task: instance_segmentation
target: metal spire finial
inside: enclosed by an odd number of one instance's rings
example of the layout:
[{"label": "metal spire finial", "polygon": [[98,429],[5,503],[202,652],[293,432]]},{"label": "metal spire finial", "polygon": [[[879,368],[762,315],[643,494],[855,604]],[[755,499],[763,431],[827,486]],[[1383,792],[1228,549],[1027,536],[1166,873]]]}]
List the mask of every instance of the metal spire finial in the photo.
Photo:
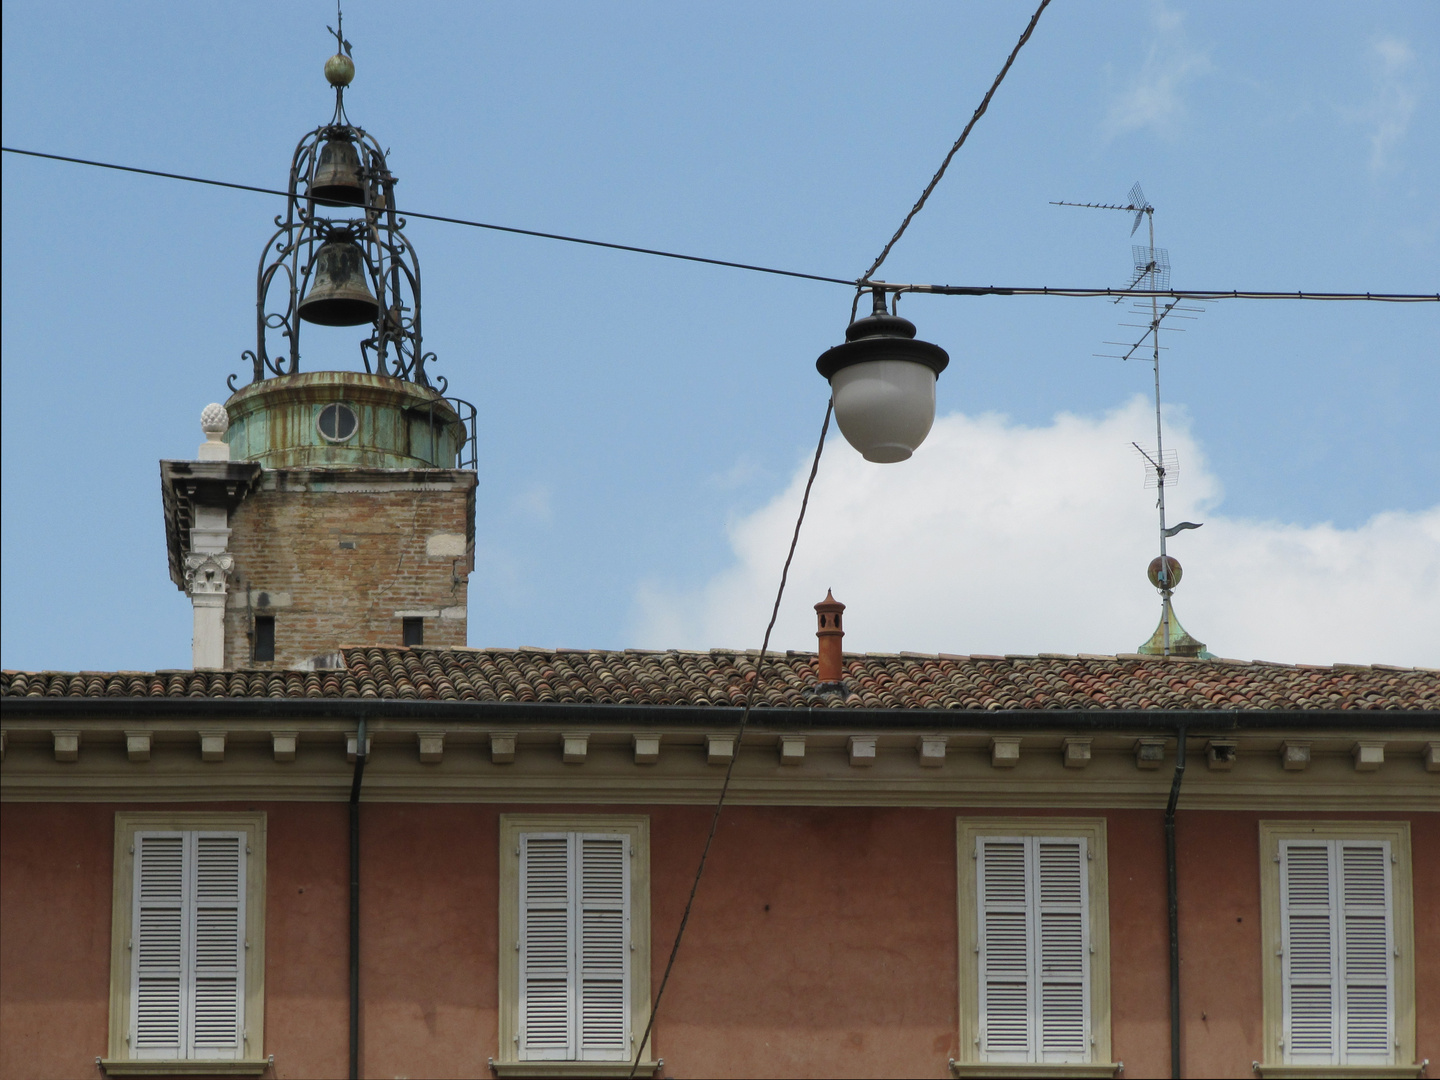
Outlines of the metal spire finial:
[{"label": "metal spire finial", "polygon": [[346,123],[343,101],[343,91],[354,80],[355,68],[351,54],[351,43],[343,36],[343,15],[337,2],[337,27],[327,27],[328,32],[336,38],[338,51],[326,63],[324,68],[326,79],[336,89],[336,108],[331,124],[337,125]]}]

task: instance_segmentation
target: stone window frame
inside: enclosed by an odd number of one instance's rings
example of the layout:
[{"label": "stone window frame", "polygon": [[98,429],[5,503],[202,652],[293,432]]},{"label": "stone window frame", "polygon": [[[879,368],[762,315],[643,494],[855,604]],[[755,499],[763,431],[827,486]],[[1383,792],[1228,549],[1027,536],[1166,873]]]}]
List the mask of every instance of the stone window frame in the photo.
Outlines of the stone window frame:
[{"label": "stone window frame", "polygon": [[[1107,821],[1104,817],[974,817],[956,818],[958,949],[959,1057],[950,1061],[951,1076],[1028,1076],[1079,1077],[1115,1075],[1118,1065],[1112,1061],[1110,978],[1110,956]],[[1080,1063],[984,1062],[978,1050],[980,995],[978,961],[978,876],[975,857],[977,839],[990,836],[1019,837],[1081,837],[1087,841],[1090,935],[1093,953],[1090,959],[1091,1061]]]},{"label": "stone window frame", "polygon": [[[162,811],[116,811],[113,867],[108,1056],[99,1063],[108,1076],[175,1075],[180,1071],[193,1076],[236,1075],[260,1076],[272,1063],[264,1054],[264,1001],[267,813],[260,811],[235,812],[166,810]],[[130,1017],[133,951],[129,948],[133,916],[136,833],[150,831],[218,831],[243,832],[247,843],[245,928],[246,951],[244,1004],[247,1056],[237,1060],[187,1060],[185,1070],[177,1070],[175,1060],[130,1058],[126,1035]]]},{"label": "stone window frame", "polygon": [[[543,832],[619,833],[629,836],[635,852],[630,881],[632,951],[630,998],[632,1028],[638,1045],[649,1021],[651,1008],[650,873],[649,815],[588,814],[581,812],[556,814],[528,813],[499,815],[499,845],[498,1056],[488,1063],[497,1077],[557,1076],[630,1076],[632,1057],[622,1061],[520,1061],[517,1043],[520,989],[519,982],[520,871],[519,840],[522,833]],[[650,1075],[660,1064],[655,1055],[655,1034],[652,1030],[647,1051],[635,1075]]]}]

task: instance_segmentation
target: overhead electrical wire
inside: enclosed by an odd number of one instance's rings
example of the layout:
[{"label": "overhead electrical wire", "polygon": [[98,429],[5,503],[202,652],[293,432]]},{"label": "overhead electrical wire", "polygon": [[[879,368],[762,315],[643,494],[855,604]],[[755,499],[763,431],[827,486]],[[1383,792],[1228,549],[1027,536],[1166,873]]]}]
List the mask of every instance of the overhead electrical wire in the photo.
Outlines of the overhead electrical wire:
[{"label": "overhead electrical wire", "polygon": [[894,246],[902,236],[915,216],[919,213],[945,173],[951,161],[965,142],[974,126],[987,110],[993,96],[1013,64],[1021,48],[1027,43],[1050,0],[1041,0],[1030,21],[974,113],[927,186],[889,241],[862,277],[862,282],[866,282],[883,263]]},{"label": "overhead electrical wire", "polygon": [[956,286],[929,284],[897,284],[867,281],[866,285],[897,293],[924,293],[940,295],[995,296],[1118,297],[1166,297],[1199,300],[1242,299],[1292,299],[1334,301],[1419,302],[1440,302],[1440,293],[1358,293],[1301,291],[1270,291],[1225,289],[1213,290],[1179,289],[1151,290],[1132,288],[1092,287],[1058,287]]},{"label": "overhead electrical wire", "polygon": [[[457,225],[674,259],[849,286],[855,286],[854,280],[826,276],[687,254],[527,229],[416,211],[396,209],[396,215]],[[0,147],[3,152],[69,163],[257,193],[290,197],[288,191],[213,179],[8,147]],[[344,208],[365,209],[359,204],[339,204]]]},{"label": "overhead electrical wire", "polygon": [[[548,232],[410,210],[397,210],[396,215],[481,229],[780,276],[859,288],[875,288],[894,293],[922,293],[936,295],[1098,297],[1126,295],[1139,296],[1155,295],[1189,299],[1286,299],[1403,302],[1440,302],[1440,293],[1416,294],[1408,293],[1272,291],[1224,289],[1148,291],[1122,288],[1094,287],[959,286],[916,283],[896,283],[830,276]],[[23,156],[287,198],[289,191],[5,146],[0,151]]]}]

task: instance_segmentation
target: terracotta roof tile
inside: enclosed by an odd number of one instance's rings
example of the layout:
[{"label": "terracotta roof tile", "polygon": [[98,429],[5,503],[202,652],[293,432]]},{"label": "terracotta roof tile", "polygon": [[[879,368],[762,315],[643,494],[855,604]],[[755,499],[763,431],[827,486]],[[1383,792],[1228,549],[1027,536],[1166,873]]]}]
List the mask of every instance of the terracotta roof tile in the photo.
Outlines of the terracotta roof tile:
[{"label": "terracotta roof tile", "polygon": [[[790,652],[769,657],[756,703],[760,707],[988,710],[1005,709],[1440,709],[1440,671],[1379,665],[1316,666],[1222,661],[1168,661],[1136,656],[966,656],[905,653],[843,654],[844,695],[816,693],[815,654]],[[343,671],[2,672],[0,698],[49,697],[339,698],[694,706],[739,706],[755,670],[759,652],[717,649],[704,652],[643,650],[348,648]]]}]

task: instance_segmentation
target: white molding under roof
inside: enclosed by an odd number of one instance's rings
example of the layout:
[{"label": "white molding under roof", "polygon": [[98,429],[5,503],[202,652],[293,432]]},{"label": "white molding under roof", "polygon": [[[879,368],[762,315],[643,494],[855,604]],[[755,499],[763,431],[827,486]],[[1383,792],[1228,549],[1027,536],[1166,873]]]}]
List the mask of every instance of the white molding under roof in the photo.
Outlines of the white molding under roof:
[{"label": "white molding under roof", "polygon": [[[739,803],[777,805],[1157,807],[1165,804],[1175,760],[1175,737],[1145,736],[1150,755],[1138,761],[1133,733],[1087,732],[1088,764],[1075,768],[1077,736],[1059,726],[1022,735],[970,730],[945,735],[909,730],[810,729],[803,736],[751,724],[736,762],[730,798]],[[363,795],[367,801],[689,804],[712,802],[735,745],[735,730],[599,725],[584,734],[538,725],[494,731],[484,726],[377,719],[367,722],[368,756]],[[202,762],[201,741],[218,733],[177,719],[159,719],[143,724],[150,758],[133,756],[136,720],[83,721],[61,733],[75,759],[56,761],[56,731],[40,720],[7,720],[0,798],[6,801],[328,801],[344,796],[351,784],[355,733],[345,718],[304,721],[287,730],[272,730],[269,721],[228,723],[222,758]],[[1234,733],[1235,753],[1231,768],[1187,770],[1180,808],[1353,810],[1359,801],[1378,810],[1429,810],[1440,793],[1440,774],[1433,770],[1434,732],[1368,730],[1366,743],[1384,745],[1383,762],[1373,772],[1356,768],[1354,731],[1290,730]],[[1024,753],[1007,768],[994,767],[998,738],[1022,737]],[[1308,747],[1307,767],[1295,771],[1284,749]],[[1189,754],[1203,761],[1208,735],[1188,739]],[[864,768],[856,768],[855,748],[873,748]]]}]

